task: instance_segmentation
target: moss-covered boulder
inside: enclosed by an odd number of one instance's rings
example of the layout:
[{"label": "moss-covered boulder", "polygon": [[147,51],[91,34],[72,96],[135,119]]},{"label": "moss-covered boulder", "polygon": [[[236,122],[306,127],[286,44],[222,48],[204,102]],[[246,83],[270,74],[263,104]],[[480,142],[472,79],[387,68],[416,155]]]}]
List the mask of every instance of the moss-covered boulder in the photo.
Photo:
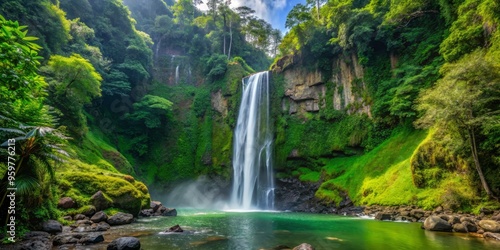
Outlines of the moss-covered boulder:
[{"label": "moss-covered boulder", "polygon": [[148,207],[150,200],[150,196],[147,187],[141,182],[134,180],[132,176],[102,172],[98,173],[84,172],[68,172],[60,174],[60,177],[69,183],[72,187],[66,192],[71,192],[71,194],[81,196],[77,198],[87,204],[99,205],[99,210],[104,209],[110,206],[118,208],[135,216],[138,214],[142,207]]}]

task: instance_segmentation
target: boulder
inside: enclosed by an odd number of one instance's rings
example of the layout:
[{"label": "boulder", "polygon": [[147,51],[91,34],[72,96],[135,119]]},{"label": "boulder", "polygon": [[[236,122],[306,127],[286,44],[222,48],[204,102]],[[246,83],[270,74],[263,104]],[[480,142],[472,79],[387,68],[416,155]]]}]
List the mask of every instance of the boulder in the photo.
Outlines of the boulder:
[{"label": "boulder", "polygon": [[489,238],[494,239],[498,241],[500,241],[500,234],[498,233],[485,232],[483,235],[484,238]]},{"label": "boulder", "polygon": [[84,210],[83,208],[82,214],[86,216],[86,217],[90,217],[94,215],[95,214],[97,210],[96,210],[95,206],[91,205],[90,206],[86,206]]},{"label": "boulder", "polygon": [[120,212],[119,212],[114,215],[108,218],[107,222],[112,226],[116,225],[120,225],[129,224],[133,222],[133,215],[131,214]]},{"label": "boulder", "polygon": [[478,224],[485,232],[500,233],[500,223],[496,221],[492,220],[480,220]]},{"label": "boulder", "polygon": [[460,223],[460,218],[457,216],[452,216],[454,215],[448,217],[448,221],[451,225],[455,224]]},{"label": "boulder", "polygon": [[164,216],[177,216],[177,213],[176,209],[167,208],[161,215]]},{"label": "boulder", "polygon": [[70,197],[64,197],[60,199],[58,203],[58,207],[63,209],[67,209],[76,207],[76,204],[74,200]]},{"label": "boulder", "polygon": [[478,230],[476,225],[474,223],[465,221],[466,222],[462,222],[462,223],[467,230],[467,232],[477,232],[477,230]]},{"label": "boulder", "polygon": [[293,248],[293,250],[314,250],[314,246],[313,248],[310,244],[306,243],[303,243]]},{"label": "boulder", "polygon": [[380,212],[379,212],[375,215],[375,219],[378,220],[392,220],[392,215],[388,213]]},{"label": "boulder", "polygon": [[456,223],[458,224],[454,224],[453,227],[453,232],[466,233],[468,232],[466,227],[464,227],[466,226],[460,223]]},{"label": "boulder", "polygon": [[158,201],[151,201],[150,203],[150,207],[153,211],[153,213],[157,211],[162,205],[162,203]]},{"label": "boulder", "polygon": [[100,222],[96,224],[95,225],[95,231],[107,231],[110,227],[111,226],[107,223],[103,221]]},{"label": "boulder", "polygon": [[74,244],[78,243],[79,239],[83,237],[85,235],[82,233],[62,233],[64,234],[59,234],[54,237],[53,242],[54,245],[57,246],[69,244]]},{"label": "boulder", "polygon": [[68,221],[72,221],[73,220],[72,216],[68,215],[66,216],[64,216],[63,219]]},{"label": "boulder", "polygon": [[78,214],[74,216],[74,219],[75,221],[82,220],[86,219],[86,216],[82,214]]},{"label": "boulder", "polygon": [[152,209],[144,209],[140,211],[139,216],[144,217],[149,217],[153,216],[154,212],[154,210]]},{"label": "boulder", "polygon": [[176,225],[171,227],[164,232],[184,232],[184,231],[178,224]]},{"label": "boulder", "polygon": [[92,196],[90,200],[91,204],[98,210],[104,210],[110,207],[112,207],[111,206],[113,202],[110,198],[106,197],[104,193],[102,191],[98,191],[93,195]]},{"label": "boulder", "polygon": [[51,250],[53,245],[49,233],[40,231],[32,231],[25,234],[22,242],[20,242],[17,249],[27,249],[46,250]]},{"label": "boulder", "polygon": [[55,220],[49,220],[45,222],[44,222],[42,226],[42,230],[49,233],[55,233],[62,232],[62,224]]},{"label": "boulder", "polygon": [[78,241],[79,244],[86,245],[99,243],[104,241],[104,237],[103,237],[102,233],[89,233],[91,234],[86,234],[81,237]]},{"label": "boulder", "polygon": [[424,229],[432,231],[452,231],[452,226],[445,220],[444,220],[438,216],[430,216],[426,218],[423,225]]},{"label": "boulder", "polygon": [[485,215],[490,215],[494,213],[494,210],[492,210],[485,208],[481,208],[480,211],[482,213]]},{"label": "boulder", "polygon": [[114,240],[107,246],[107,250],[140,250],[141,246],[140,242],[137,238],[133,237],[121,237],[119,238]]},{"label": "boulder", "polygon": [[105,212],[101,211],[97,212],[92,216],[90,220],[95,223],[98,223],[102,221],[106,221],[108,218],[108,217]]}]

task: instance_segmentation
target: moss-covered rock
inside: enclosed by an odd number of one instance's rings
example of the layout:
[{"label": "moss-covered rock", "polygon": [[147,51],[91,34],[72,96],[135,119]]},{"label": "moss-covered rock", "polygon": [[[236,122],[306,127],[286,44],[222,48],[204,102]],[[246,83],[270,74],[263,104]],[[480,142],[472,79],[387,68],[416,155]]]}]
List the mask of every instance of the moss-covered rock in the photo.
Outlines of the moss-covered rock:
[{"label": "moss-covered rock", "polygon": [[[58,177],[64,181],[65,185],[69,184],[71,188],[67,191],[62,190],[63,194],[73,197],[77,202],[81,206],[92,204],[99,205],[99,210],[112,206],[132,214],[137,215],[142,207],[149,205],[150,197],[147,187],[141,182],[137,181],[130,176],[95,170],[93,171],[75,171],[59,173]],[[98,197],[91,198],[91,196],[100,192],[103,199],[97,199]],[[91,166],[83,165],[87,167]]]}]

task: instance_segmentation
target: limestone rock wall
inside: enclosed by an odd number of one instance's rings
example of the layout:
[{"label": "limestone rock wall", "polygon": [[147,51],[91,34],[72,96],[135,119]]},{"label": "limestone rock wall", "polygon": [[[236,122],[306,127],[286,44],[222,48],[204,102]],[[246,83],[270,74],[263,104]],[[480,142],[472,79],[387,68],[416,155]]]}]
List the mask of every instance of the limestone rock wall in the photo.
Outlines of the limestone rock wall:
[{"label": "limestone rock wall", "polygon": [[326,108],[332,108],[336,110],[346,111],[348,114],[361,113],[371,116],[371,108],[369,102],[367,87],[363,79],[364,75],[364,69],[359,63],[357,58],[354,54],[350,56],[342,56],[334,59],[331,74],[327,75],[318,70],[309,70],[305,67],[301,65],[295,64],[282,69],[281,74],[283,74],[285,82],[285,92],[282,101],[282,109],[289,114],[311,112],[316,112]]}]

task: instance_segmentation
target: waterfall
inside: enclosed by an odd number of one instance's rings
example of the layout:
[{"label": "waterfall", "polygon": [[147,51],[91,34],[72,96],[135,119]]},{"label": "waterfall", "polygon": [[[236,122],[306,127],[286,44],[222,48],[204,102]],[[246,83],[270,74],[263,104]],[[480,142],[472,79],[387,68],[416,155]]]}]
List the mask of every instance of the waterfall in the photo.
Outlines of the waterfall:
[{"label": "waterfall", "polygon": [[179,65],[177,65],[175,71],[175,84],[178,84],[179,78]]},{"label": "waterfall", "polygon": [[269,72],[261,72],[244,79],[243,80],[243,93],[236,127],[234,132],[233,165],[233,187],[231,199],[231,205],[233,209],[274,209],[274,181],[272,165],[272,142],[273,136],[270,119]]}]

